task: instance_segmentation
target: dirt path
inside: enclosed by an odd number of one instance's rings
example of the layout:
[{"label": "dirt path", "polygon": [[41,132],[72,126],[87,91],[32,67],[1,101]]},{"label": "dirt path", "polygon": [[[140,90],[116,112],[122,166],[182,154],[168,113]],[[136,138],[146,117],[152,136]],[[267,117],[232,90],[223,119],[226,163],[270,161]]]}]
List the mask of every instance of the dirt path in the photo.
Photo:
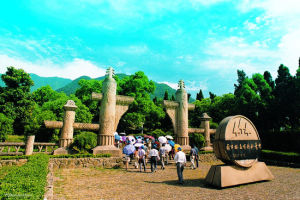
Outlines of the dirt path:
[{"label": "dirt path", "polygon": [[275,177],[275,180],[268,182],[262,182],[234,187],[221,190],[213,188],[205,184],[204,179],[212,163],[201,163],[200,169],[192,170],[187,167],[184,171],[185,184],[180,186],[177,182],[177,177],[175,165],[169,166],[164,170],[159,170],[154,173],[150,173],[149,165],[146,173],[141,173],[137,170],[132,168],[127,172],[122,169],[97,169],[91,168],[71,169],[55,170],[54,195],[54,199],[137,199],[228,199],[232,200],[239,199],[300,199],[300,169],[287,168],[270,166],[269,168]]}]

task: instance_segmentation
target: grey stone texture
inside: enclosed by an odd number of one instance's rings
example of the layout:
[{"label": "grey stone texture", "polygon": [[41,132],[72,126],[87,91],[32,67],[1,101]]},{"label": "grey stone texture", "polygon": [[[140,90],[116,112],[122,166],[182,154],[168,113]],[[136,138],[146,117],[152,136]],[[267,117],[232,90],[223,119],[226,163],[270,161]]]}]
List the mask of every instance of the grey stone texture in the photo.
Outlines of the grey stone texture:
[{"label": "grey stone texture", "polygon": [[33,134],[32,136],[28,136],[27,139],[25,149],[25,155],[32,155],[33,151],[34,145],[35,136]]}]

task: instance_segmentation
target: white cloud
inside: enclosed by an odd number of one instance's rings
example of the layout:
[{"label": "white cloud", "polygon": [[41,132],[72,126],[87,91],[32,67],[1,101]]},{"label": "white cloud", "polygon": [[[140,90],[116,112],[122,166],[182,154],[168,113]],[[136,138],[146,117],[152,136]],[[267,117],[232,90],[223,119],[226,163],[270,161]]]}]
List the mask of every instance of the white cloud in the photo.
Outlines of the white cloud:
[{"label": "white cloud", "polygon": [[178,83],[167,82],[165,81],[163,82],[158,82],[161,83],[166,84],[172,88],[176,90],[178,89]]},{"label": "white cloud", "polygon": [[51,77],[55,76],[60,77],[74,79],[84,75],[89,76],[95,78],[105,75],[106,69],[102,66],[100,67],[87,60],[76,58],[69,62],[61,64],[56,64],[49,60],[45,60],[40,62],[35,63],[28,61],[7,56],[8,55],[0,54],[0,73],[5,73],[8,66],[13,66],[17,68],[22,68],[28,73],[34,73],[40,76],[47,77]]}]

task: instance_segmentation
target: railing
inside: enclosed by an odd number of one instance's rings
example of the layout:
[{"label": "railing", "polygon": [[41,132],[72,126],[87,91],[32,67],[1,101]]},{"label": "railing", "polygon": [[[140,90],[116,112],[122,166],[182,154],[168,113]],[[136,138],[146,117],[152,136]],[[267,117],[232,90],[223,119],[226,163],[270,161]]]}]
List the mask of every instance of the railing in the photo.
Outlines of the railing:
[{"label": "railing", "polygon": [[[23,142],[18,143],[16,142],[1,142],[0,145],[0,156],[3,155],[24,155],[25,153],[26,144]],[[55,149],[55,147],[58,147],[58,144],[54,143],[42,143],[36,142],[34,143],[33,144],[33,153],[40,153],[51,154]]]}]

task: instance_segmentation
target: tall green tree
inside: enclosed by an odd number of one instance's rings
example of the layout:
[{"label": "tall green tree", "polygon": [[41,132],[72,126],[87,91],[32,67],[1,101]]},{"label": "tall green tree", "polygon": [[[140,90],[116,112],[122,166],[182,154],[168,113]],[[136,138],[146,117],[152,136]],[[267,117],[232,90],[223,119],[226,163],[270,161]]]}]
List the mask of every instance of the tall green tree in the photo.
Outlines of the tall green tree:
[{"label": "tall green tree", "polygon": [[0,112],[7,116],[9,118],[13,120],[13,128],[15,134],[24,134],[24,127],[29,121],[34,108],[34,103],[32,100],[30,92],[30,87],[34,85],[34,83],[28,73],[21,69],[17,69],[13,67],[8,67],[6,73],[1,76],[2,81],[5,83],[6,87],[0,87]]},{"label": "tall green tree", "polygon": [[196,99],[197,100],[202,101],[200,100],[204,99],[204,96],[201,88],[198,94],[197,92]]},{"label": "tall green tree", "polygon": [[237,70],[237,75],[238,77],[237,82],[239,83],[235,84],[234,85],[235,90],[234,93],[236,96],[236,92],[237,94],[241,88],[244,81],[247,77],[245,72],[242,70]]},{"label": "tall green tree", "polygon": [[272,89],[273,91],[275,87],[275,82],[273,80],[271,75],[269,71],[265,71],[264,74],[264,78]]},{"label": "tall green tree", "polygon": [[169,100],[169,97],[167,89],[164,94],[164,98],[162,99],[166,100]]}]

